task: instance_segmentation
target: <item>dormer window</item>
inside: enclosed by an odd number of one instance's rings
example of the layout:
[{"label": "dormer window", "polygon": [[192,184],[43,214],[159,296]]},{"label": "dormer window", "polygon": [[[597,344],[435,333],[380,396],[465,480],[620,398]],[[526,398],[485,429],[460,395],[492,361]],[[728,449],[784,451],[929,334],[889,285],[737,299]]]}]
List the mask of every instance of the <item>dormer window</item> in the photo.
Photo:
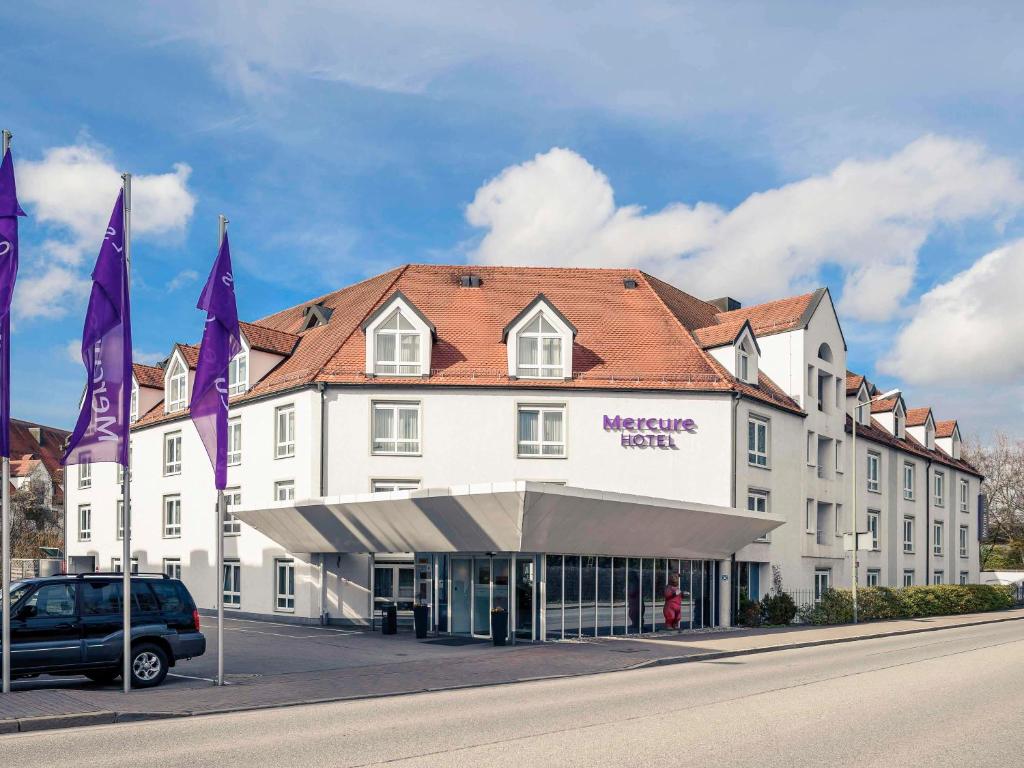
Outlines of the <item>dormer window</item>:
[{"label": "dormer window", "polygon": [[562,341],[561,336],[554,326],[547,320],[543,313],[538,313],[518,334],[518,355],[517,376],[527,378],[563,378]]},{"label": "dormer window", "polygon": [[736,346],[736,374],[738,379],[747,383],[758,384],[758,348],[748,328],[741,331],[740,340]]},{"label": "dormer window", "polygon": [[748,353],[741,348],[738,353],[738,364],[739,378],[744,381],[747,381],[749,377],[750,357]]},{"label": "dormer window", "polygon": [[130,407],[130,421],[133,422],[137,420],[139,416],[138,410],[139,406],[139,389],[137,384],[133,381],[131,392]]},{"label": "dormer window", "polygon": [[167,381],[167,412],[175,412],[185,409],[187,402],[187,380],[188,376],[187,369],[179,358],[174,357]]},{"label": "dormer window", "polygon": [[375,333],[375,352],[374,373],[381,375],[417,375],[421,373],[420,334],[413,325],[399,310],[395,310],[387,320],[379,326]]},{"label": "dormer window", "polygon": [[864,407],[858,407],[856,410],[858,422],[862,425],[866,425],[869,424],[870,418],[870,410],[867,406],[869,399],[866,388],[862,387],[858,394],[858,405]]},{"label": "dormer window", "polygon": [[236,395],[243,394],[248,388],[248,350],[243,347],[241,351],[230,361],[228,368],[228,389],[229,395]]},{"label": "dormer window", "polygon": [[898,403],[894,410],[894,434],[897,439],[904,439],[905,435],[905,423],[906,415],[904,410],[902,404]]},{"label": "dormer window", "polygon": [[935,446],[935,427],[934,422],[929,415],[925,428],[925,445],[928,450],[934,450]]}]

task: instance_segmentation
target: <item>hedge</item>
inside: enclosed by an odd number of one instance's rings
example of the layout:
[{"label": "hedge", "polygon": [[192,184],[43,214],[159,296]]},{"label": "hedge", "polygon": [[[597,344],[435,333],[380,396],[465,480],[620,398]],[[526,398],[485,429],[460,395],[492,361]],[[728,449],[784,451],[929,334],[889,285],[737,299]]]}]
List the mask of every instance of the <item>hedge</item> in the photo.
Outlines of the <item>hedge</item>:
[{"label": "hedge", "polygon": [[[858,590],[858,621],[865,621],[961,614],[1013,608],[1015,601],[1013,588],[1002,585],[970,585],[945,584],[901,588],[879,587],[862,588]],[[839,624],[853,622],[852,593],[848,590],[830,589],[823,594],[819,602],[800,611],[800,617],[803,622],[814,624]]]}]

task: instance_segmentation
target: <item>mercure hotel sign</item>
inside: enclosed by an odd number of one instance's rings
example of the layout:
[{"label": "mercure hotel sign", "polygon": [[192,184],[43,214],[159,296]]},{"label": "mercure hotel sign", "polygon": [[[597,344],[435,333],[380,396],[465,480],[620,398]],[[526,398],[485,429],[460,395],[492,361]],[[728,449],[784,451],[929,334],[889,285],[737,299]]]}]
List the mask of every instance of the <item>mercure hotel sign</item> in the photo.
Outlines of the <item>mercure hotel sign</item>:
[{"label": "mercure hotel sign", "polygon": [[669,450],[678,449],[674,438],[680,433],[696,433],[696,422],[691,418],[627,417],[603,415],[603,429],[608,432],[620,432],[620,445],[625,448],[655,448]]}]

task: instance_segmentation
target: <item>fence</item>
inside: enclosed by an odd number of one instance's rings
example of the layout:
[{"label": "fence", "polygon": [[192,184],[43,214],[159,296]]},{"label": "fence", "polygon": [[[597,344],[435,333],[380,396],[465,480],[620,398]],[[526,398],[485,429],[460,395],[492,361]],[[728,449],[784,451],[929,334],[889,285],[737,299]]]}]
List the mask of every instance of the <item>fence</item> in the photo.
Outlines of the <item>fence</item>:
[{"label": "fence", "polygon": [[12,558],[11,563],[11,581],[17,581],[22,579],[53,575],[61,573],[62,559],[46,559]]}]

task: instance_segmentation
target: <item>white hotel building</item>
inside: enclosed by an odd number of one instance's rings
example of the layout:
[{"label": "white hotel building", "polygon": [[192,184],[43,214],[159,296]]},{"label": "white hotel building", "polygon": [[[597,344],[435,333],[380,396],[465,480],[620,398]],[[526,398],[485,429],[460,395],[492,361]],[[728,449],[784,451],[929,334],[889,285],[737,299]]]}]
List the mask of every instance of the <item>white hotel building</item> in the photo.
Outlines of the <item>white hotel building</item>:
[{"label": "white hotel building", "polygon": [[[228,609],[244,616],[365,625],[381,604],[427,602],[437,631],[487,636],[491,608],[506,608],[515,639],[528,641],[663,627],[660,596],[667,574],[678,570],[691,597],[684,609],[684,626],[729,624],[741,590],[755,599],[769,590],[772,566],[779,566],[786,588],[813,591],[850,584],[850,555],[843,550],[856,492],[857,530],[870,532],[857,571],[860,586],[978,581],[979,473],[962,459],[956,421],[937,421],[928,408],[908,408],[900,396],[858,407],[878,395],[872,384],[846,370],[846,343],[827,289],[746,308],[729,298],[705,302],[638,270],[470,267],[408,265],[243,326],[243,349],[231,369],[230,519],[224,522],[226,565],[223,581],[214,575],[216,518],[212,468],[187,411],[199,349],[179,343],[161,367],[136,366],[132,442],[132,548],[141,570],[179,574],[203,608],[211,608],[222,584]],[[70,470],[67,486],[68,556],[73,570],[120,568],[120,486],[116,464]]]}]

